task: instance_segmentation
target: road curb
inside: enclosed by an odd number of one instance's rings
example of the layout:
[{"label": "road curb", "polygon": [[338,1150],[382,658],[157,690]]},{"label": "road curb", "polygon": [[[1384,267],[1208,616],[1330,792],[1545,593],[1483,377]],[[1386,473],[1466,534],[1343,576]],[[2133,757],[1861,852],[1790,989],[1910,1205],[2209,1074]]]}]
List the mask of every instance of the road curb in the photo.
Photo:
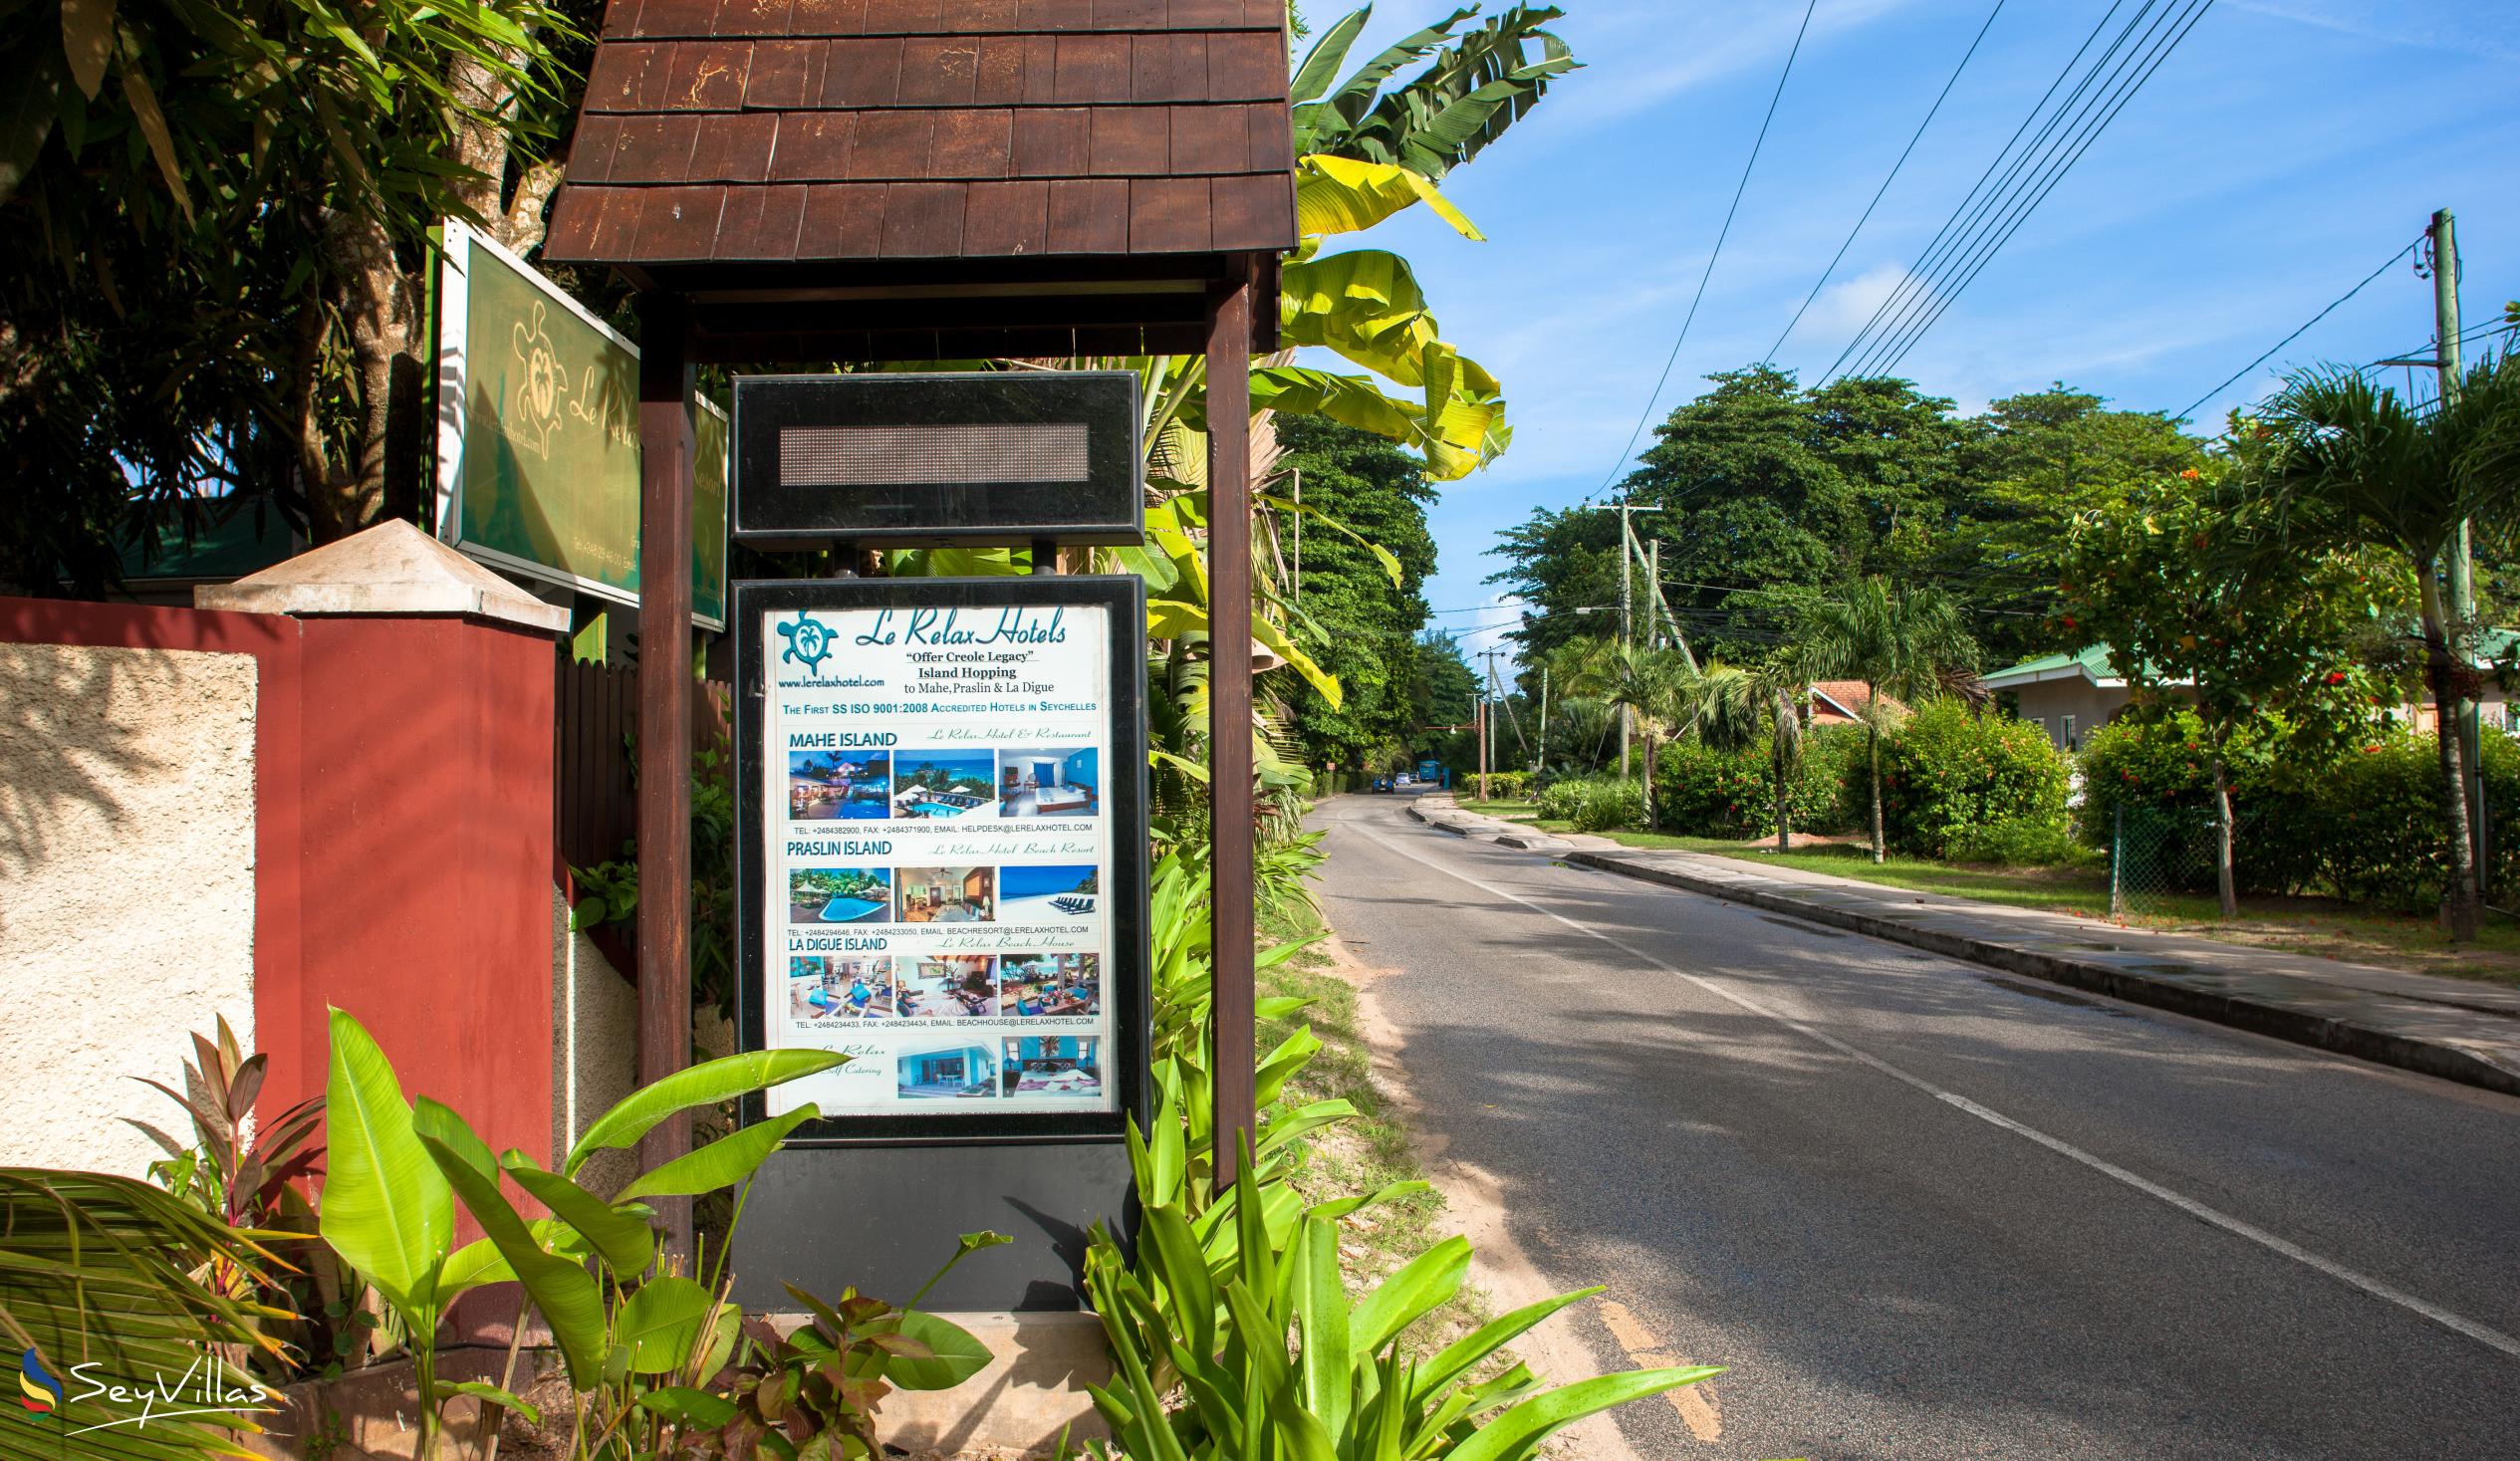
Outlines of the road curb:
[{"label": "road curb", "polygon": [[[1577,851],[1564,854],[1567,862],[1681,889],[2154,1008],[2508,1095],[2520,1096],[2520,1072],[2457,1046],[2417,1038],[2353,1019],[2221,992],[2173,977],[2150,975],[2100,962],[1917,926],[1887,917],[1821,904],[1770,888],[1635,862],[1615,854]],[[2199,980],[2219,980],[2221,973],[2198,968]]]},{"label": "road curb", "polygon": [[[2520,1068],[2450,1041],[2424,1038],[2362,1018],[2237,994],[2216,987],[2230,979],[2224,971],[2162,960],[2146,970],[1913,924],[1891,917],[1813,901],[1772,882],[1761,885],[1747,866],[1734,878],[1695,875],[1681,868],[1637,861],[1622,853],[1579,849],[1553,838],[1547,852],[1568,863],[1664,885],[2041,980],[2505,1095],[2520,1096]],[[1518,848],[1541,838],[1506,830],[1510,825],[1440,803],[1431,811],[1415,800],[1404,810],[1417,821],[1453,834]],[[2363,996],[2378,1013],[2390,1003],[2381,996]],[[2323,989],[2319,1002],[2333,1008],[2343,1000]]]}]

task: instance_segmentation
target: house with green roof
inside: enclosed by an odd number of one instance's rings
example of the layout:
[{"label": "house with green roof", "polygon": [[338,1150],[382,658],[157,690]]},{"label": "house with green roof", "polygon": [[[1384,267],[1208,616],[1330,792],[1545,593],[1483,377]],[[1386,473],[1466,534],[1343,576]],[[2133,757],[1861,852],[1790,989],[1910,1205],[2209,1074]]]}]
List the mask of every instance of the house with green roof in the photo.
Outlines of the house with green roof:
[{"label": "house with green roof", "polygon": [[[2092,644],[2072,653],[2046,655],[1978,678],[1982,690],[2012,694],[2018,718],[2038,725],[2060,749],[2076,750],[2091,731],[2110,722],[2136,699],[2134,688],[2114,665],[2109,644]],[[2515,711],[2512,688],[2494,682],[2491,667],[2520,660],[2520,631],[2497,629],[2483,631],[2476,658],[2489,675],[2480,697],[2480,716],[2485,726],[2520,736],[2520,711]],[[2427,699],[2397,706],[2399,720],[2426,734],[2433,728],[2434,713]],[[2186,698],[2184,680],[2161,685],[2165,693]]]}]

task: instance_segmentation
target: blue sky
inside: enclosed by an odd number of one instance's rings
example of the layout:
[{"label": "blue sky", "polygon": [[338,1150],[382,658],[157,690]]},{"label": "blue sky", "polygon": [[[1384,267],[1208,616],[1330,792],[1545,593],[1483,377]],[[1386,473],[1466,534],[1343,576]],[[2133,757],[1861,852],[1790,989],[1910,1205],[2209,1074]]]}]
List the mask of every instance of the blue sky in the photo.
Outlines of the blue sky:
[{"label": "blue sky", "polygon": [[[2060,378],[2129,407],[2178,409],[2274,344],[2415,237],[2435,207],[2457,211],[2471,327],[2520,292],[2520,115],[2506,102],[2520,47],[2520,6],[2488,0],[2221,0],[1899,367],[1965,409]],[[1517,434],[1512,449],[1490,469],[1447,487],[1431,521],[1441,557],[1427,600],[1439,611],[1492,605],[1493,535],[1539,506],[1577,502],[1613,470],[1678,329],[1804,7],[1800,0],[1698,5],[1661,0],[1558,0],[1571,13],[1555,27],[1587,65],[1445,189],[1490,238],[1471,244],[1417,209],[1369,238],[1411,259],[1448,340],[1502,376]],[[1993,0],[1821,0],[1754,176],[1654,419],[1701,389],[1704,373],[1759,360],[1828,262],[1991,8]],[[1815,379],[1905,270],[2102,15],[2109,0],[2012,0],[1832,282],[1776,359]],[[2401,262],[2267,365],[2205,403],[2199,420],[2265,393],[2285,362],[2368,361],[2426,346],[2432,289]],[[1443,13],[1444,0],[1384,0],[1351,62]],[[1434,620],[1486,648],[1512,611],[1440,612]],[[1349,7],[1306,4],[1317,31]]]}]

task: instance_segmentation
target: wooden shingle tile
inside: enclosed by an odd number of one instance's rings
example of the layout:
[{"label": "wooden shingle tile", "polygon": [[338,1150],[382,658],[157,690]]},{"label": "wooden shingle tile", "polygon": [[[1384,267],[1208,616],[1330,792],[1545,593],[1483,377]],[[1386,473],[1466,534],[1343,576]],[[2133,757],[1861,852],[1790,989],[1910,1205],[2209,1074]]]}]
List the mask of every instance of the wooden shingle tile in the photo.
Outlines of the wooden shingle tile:
[{"label": "wooden shingle tile", "polygon": [[1051,32],[1084,30],[1091,27],[1093,20],[1092,0],[1018,0],[1018,27],[1025,32]]},{"label": "wooden shingle tile", "polygon": [[1091,112],[1087,109],[1026,108],[1014,115],[1012,168],[1015,175],[1025,177],[1082,176],[1088,171]]},{"label": "wooden shingle tile", "polygon": [[1238,173],[1246,168],[1249,151],[1249,127],[1242,106],[1181,106],[1146,110],[1163,112],[1170,120],[1170,149],[1167,170],[1176,175]]},{"label": "wooden shingle tile", "polygon": [[792,0],[720,0],[720,7],[713,25],[713,34],[721,38],[779,37],[787,34]]},{"label": "wooden shingle tile", "polygon": [[639,189],[642,204],[635,246],[639,258],[658,261],[707,259],[711,254],[727,190],[721,185],[686,185]]},{"label": "wooden shingle tile", "polygon": [[827,47],[826,78],[820,105],[826,109],[882,109],[895,105],[901,62],[902,41],[897,38],[857,38],[832,40]]},{"label": "wooden shingle tile", "polygon": [[1168,19],[1175,29],[1230,28],[1243,24],[1242,0],[1169,0]]},{"label": "wooden shingle tile", "polygon": [[605,9],[601,36],[608,40],[635,35],[641,0],[610,0]]},{"label": "wooden shingle tile", "polygon": [[1024,86],[1022,101],[1026,106],[1041,107],[1055,105],[1057,96],[1056,37],[1051,35],[1028,35],[1021,38],[1024,52],[1023,72]]},{"label": "wooden shingle tile", "polygon": [[749,110],[800,110],[817,104],[823,94],[827,43],[819,40],[772,40],[755,43],[742,105]]},{"label": "wooden shingle tile", "polygon": [[686,174],[688,180],[749,183],[765,181],[782,118],[770,113],[725,113],[702,116]]},{"label": "wooden shingle tile", "polygon": [[674,48],[668,44],[619,42],[600,45],[590,70],[585,109],[598,112],[638,112],[655,110],[662,105]]},{"label": "wooden shingle tile", "polygon": [[936,112],[927,176],[937,178],[1003,178],[1009,175],[1011,163],[1012,114],[1004,109],[985,110],[959,109]]},{"label": "wooden shingle tile", "polygon": [[571,140],[565,177],[568,181],[578,183],[601,183],[608,180],[624,120],[618,117],[589,114],[581,118]]},{"label": "wooden shingle tile", "polygon": [[874,258],[880,255],[888,185],[840,183],[816,186],[809,191],[803,212],[797,246],[797,258]]},{"label": "wooden shingle tile", "polygon": [[1285,54],[1279,34],[1267,32],[1246,31],[1217,33],[1208,38],[1208,83],[1206,95],[1212,101],[1258,101],[1284,97],[1288,83]]},{"label": "wooden shingle tile", "polygon": [[848,176],[859,114],[846,113],[821,114],[793,113],[775,117],[778,127],[775,152],[770,161],[768,177],[785,181],[823,181],[844,179]]},{"label": "wooden shingle tile", "polygon": [[868,34],[932,34],[939,29],[940,5],[959,5],[963,0],[865,0],[865,29]]},{"label": "wooden shingle tile", "polygon": [[680,182],[686,177],[689,157],[696,140],[699,118],[689,115],[628,117],[623,122],[608,181],[617,184]]},{"label": "wooden shingle tile", "polygon": [[720,221],[715,257],[752,260],[785,260],[795,258],[807,187],[801,186],[770,186],[731,189]]},{"label": "wooden shingle tile", "polygon": [[1132,38],[1133,98],[1139,103],[1195,102],[1207,99],[1207,38],[1202,35],[1140,35]]},{"label": "wooden shingle tile", "polygon": [[814,37],[858,36],[864,34],[864,0],[792,0],[787,33],[791,36]]},{"label": "wooden shingle tile", "polygon": [[1129,252],[1129,183],[1122,179],[1067,178],[1049,182],[1049,250],[1055,254],[1124,254]]},{"label": "wooden shingle tile", "polygon": [[711,35],[719,0],[641,0],[633,34],[642,37],[669,38],[705,38]]},{"label": "wooden shingle tile", "polygon": [[945,6],[940,17],[940,28],[949,33],[1001,33],[1018,30],[1018,0],[958,0]]},{"label": "wooden shingle tile", "polygon": [[1134,175],[1159,175],[1168,169],[1168,108],[1100,107],[1092,109],[1091,135],[1088,172],[1097,176]]},{"label": "wooden shingle tile", "polygon": [[1287,12],[1280,0],[1242,0],[1244,25],[1281,31],[1287,20]]},{"label": "wooden shingle tile", "polygon": [[1246,175],[1216,177],[1209,180],[1212,206],[1209,247],[1220,250],[1280,248],[1295,232],[1292,182],[1284,171]]},{"label": "wooden shingle tile", "polygon": [[1097,29],[1136,32],[1162,29],[1167,23],[1166,0],[1093,0],[1093,23]]},{"label": "wooden shingle tile", "polygon": [[1253,171],[1271,171],[1283,174],[1291,170],[1294,164],[1290,108],[1285,102],[1252,105],[1244,108],[1248,137],[1248,168]]},{"label": "wooden shingle tile", "polygon": [[854,180],[916,180],[930,176],[928,169],[934,129],[934,115],[927,112],[877,112],[859,114],[848,176]]},{"label": "wooden shingle tile", "polygon": [[1060,104],[1123,103],[1131,99],[1131,38],[1125,35],[1071,34],[1057,37],[1055,98]]},{"label": "wooden shingle tile", "polygon": [[1211,202],[1209,178],[1152,177],[1130,180],[1129,251],[1134,253],[1199,252],[1211,248],[1209,221]]},{"label": "wooden shingle tile", "polygon": [[975,181],[968,192],[963,235],[963,253],[975,256],[1039,255],[1047,247],[1049,184],[1043,181]]},{"label": "wooden shingle tile", "polygon": [[899,106],[970,106],[974,100],[979,58],[979,41],[966,37],[911,37],[902,42],[900,79],[896,96]]},{"label": "wooden shingle tile", "polygon": [[950,257],[960,252],[968,186],[953,182],[894,182],[885,191],[882,257]]},{"label": "wooden shingle tile", "polygon": [[578,258],[595,257],[597,226],[608,200],[616,190],[599,186],[573,185],[561,189],[554,201],[546,232],[545,249],[556,257]]},{"label": "wooden shingle tile", "polygon": [[743,106],[746,75],[751,64],[752,46],[748,41],[688,43],[675,47],[663,106],[672,111],[733,111]]},{"label": "wooden shingle tile", "polygon": [[978,40],[978,58],[972,100],[974,104],[984,106],[1017,106],[1025,102],[1025,81],[1026,37],[990,36]]}]

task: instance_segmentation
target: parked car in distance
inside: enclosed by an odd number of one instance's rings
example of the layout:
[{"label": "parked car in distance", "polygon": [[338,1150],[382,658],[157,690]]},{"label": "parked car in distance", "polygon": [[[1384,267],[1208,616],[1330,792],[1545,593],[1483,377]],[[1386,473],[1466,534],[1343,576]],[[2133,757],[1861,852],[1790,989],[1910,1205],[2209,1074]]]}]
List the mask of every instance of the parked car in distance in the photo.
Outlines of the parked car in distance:
[{"label": "parked car in distance", "polygon": [[1389,777],[1377,777],[1373,783],[1372,790],[1377,793],[1386,793],[1392,790],[1392,783]]},{"label": "parked car in distance", "polygon": [[1394,789],[1406,788],[1415,784],[1415,779],[1410,773],[1399,773],[1393,779]]}]

